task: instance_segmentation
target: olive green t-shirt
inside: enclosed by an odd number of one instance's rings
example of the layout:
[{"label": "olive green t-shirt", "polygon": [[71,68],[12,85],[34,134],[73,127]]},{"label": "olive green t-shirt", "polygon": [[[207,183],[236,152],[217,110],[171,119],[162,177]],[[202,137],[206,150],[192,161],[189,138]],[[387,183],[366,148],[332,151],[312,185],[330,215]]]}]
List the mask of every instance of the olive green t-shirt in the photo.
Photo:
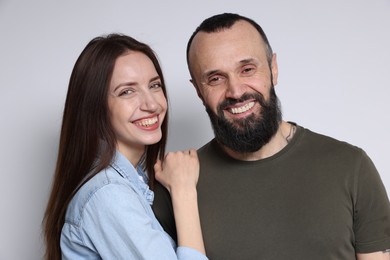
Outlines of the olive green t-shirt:
[{"label": "olive green t-shirt", "polygon": [[[241,161],[233,159],[224,153],[216,141],[212,140],[198,151],[200,162],[200,175],[198,185],[198,199],[202,230],[207,254],[210,260],[283,259],[314,260],[355,259],[356,253],[362,253],[380,251],[390,248],[390,207],[385,188],[373,163],[362,149],[310,131],[298,125],[297,131],[290,143],[278,153],[268,158],[256,161]],[[158,184],[155,191],[154,211],[161,224],[170,235],[175,238],[175,228],[170,198],[166,190]]]}]

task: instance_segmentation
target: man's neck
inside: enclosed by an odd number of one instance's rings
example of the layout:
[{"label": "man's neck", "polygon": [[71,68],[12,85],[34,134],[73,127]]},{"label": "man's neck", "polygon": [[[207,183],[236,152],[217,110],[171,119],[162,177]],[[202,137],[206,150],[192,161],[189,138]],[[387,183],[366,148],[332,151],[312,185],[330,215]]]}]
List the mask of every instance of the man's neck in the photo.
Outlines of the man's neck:
[{"label": "man's neck", "polygon": [[282,121],[279,126],[277,131],[270,141],[258,150],[258,151],[246,153],[242,153],[236,152],[224,146],[223,145],[223,150],[230,156],[238,160],[247,161],[252,161],[264,159],[272,156],[282,150],[288,143],[291,139],[295,132],[295,128],[296,126],[288,122]]}]

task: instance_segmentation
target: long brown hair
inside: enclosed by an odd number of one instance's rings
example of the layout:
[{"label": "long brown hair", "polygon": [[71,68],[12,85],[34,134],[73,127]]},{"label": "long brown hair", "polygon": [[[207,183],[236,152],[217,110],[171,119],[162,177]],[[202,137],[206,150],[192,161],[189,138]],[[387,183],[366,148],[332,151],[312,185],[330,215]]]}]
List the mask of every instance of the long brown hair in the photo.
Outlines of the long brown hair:
[{"label": "long brown hair", "polygon": [[[111,34],[106,36],[99,36],[90,41],[77,59],[70,78],[63,116],[58,155],[52,188],[43,221],[43,233],[46,246],[45,259],[55,260],[61,259],[60,236],[65,217],[67,206],[80,185],[110,164],[116,149],[116,138],[110,120],[107,101],[108,89],[116,59],[130,50],[141,52],[150,58],[162,82],[162,89],[167,99],[167,94],[162,71],[156,55],[149,46],[125,35],[117,34]],[[142,165],[149,175],[149,184],[152,188],[155,181],[153,166],[157,159],[163,159],[167,137],[168,125],[168,112],[162,124],[162,138],[158,143],[148,146],[142,160]],[[103,152],[99,152],[103,144],[104,148]],[[95,160],[99,154],[99,161]]]}]

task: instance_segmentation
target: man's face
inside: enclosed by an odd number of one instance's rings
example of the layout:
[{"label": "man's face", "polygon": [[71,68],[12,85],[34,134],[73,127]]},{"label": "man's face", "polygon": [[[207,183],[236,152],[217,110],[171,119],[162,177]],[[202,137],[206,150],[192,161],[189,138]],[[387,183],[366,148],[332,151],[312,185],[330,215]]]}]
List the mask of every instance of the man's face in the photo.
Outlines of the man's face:
[{"label": "man's face", "polygon": [[239,152],[254,152],[267,143],[277,130],[281,115],[276,96],[272,87],[277,81],[277,72],[276,56],[273,56],[271,67],[269,66],[264,43],[260,35],[254,27],[245,21],[238,21],[229,29],[220,32],[212,33],[201,32],[196,35],[192,43],[189,55],[190,65],[193,77],[193,82],[209,114],[217,140],[233,150]]}]

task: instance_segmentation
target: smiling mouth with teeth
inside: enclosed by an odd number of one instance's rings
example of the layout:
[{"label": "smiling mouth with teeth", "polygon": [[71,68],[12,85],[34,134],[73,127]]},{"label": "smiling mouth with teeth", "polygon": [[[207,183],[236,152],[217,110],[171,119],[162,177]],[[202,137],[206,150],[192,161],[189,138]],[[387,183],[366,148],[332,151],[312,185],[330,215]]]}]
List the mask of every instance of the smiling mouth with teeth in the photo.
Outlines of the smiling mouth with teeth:
[{"label": "smiling mouth with teeth", "polygon": [[156,117],[152,117],[154,118],[143,119],[136,122],[135,123],[136,125],[144,127],[148,127],[157,123],[158,122],[158,118]]},{"label": "smiling mouth with teeth", "polygon": [[231,108],[230,111],[230,112],[234,114],[238,114],[243,113],[251,109],[255,104],[255,102],[253,101],[245,105],[240,107],[235,108]]}]

